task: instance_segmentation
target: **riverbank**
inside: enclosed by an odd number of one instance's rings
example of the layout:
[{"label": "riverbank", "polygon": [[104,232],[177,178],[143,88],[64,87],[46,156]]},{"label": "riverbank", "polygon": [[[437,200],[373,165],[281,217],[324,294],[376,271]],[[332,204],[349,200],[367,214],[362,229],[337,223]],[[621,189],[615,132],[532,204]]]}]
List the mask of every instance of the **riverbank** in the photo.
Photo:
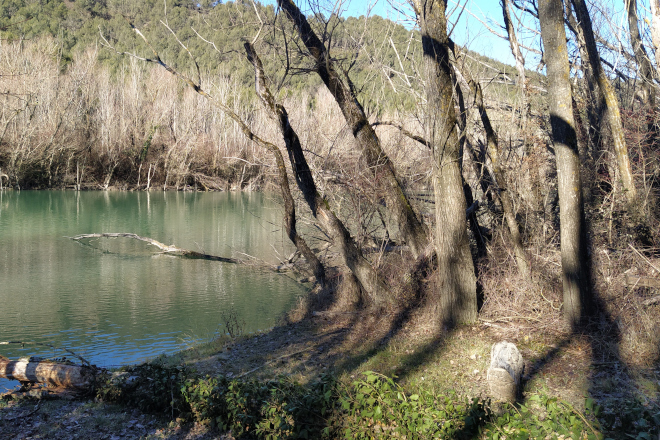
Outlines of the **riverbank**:
[{"label": "riverbank", "polygon": [[[301,307],[289,314],[288,322],[260,334],[216,339],[173,355],[156,359],[154,365],[195,372],[200,377],[223,377],[242,383],[266,384],[284,380],[288,384],[295,383],[306,389],[319,380],[332,376],[350,396],[351,383],[365,379],[364,372],[371,371],[394,378],[402,394],[445,396],[457,405],[467,401],[487,403],[489,394],[486,377],[492,343],[504,340],[516,343],[525,360],[524,391],[516,409],[496,405],[491,407],[499,412],[483,419],[471,438],[491,438],[500,429],[509,430],[512,435],[524,427],[542,423],[551,409],[538,403],[547,397],[563,408],[559,413],[580,421],[583,417],[584,438],[599,438],[596,434],[601,433],[610,438],[623,438],[632,433],[634,438],[653,438],[636,435],[645,433],[657,435],[659,416],[660,372],[652,365],[633,365],[612,357],[611,342],[602,330],[571,335],[558,331],[539,331],[531,323],[518,320],[479,321],[473,325],[437,333],[419,324],[409,323],[396,327],[393,313],[305,314]],[[155,415],[137,410],[140,405],[116,405],[88,397],[69,400],[3,399],[0,405],[0,429],[10,438],[108,438],[229,439],[234,437],[209,423],[165,411]],[[345,414],[346,420],[359,427],[364,420],[352,419]],[[594,417],[593,404],[600,406],[598,421]],[[496,414],[511,414],[505,424]],[[561,426],[549,427],[560,433]],[[245,433],[249,439],[254,433]]]}]

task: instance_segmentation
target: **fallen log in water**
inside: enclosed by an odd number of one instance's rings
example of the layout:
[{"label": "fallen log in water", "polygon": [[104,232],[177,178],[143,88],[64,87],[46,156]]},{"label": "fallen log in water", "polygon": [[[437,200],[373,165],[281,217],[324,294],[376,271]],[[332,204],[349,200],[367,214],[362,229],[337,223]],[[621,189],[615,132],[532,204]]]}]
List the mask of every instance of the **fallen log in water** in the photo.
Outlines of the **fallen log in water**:
[{"label": "fallen log in water", "polygon": [[133,233],[94,233],[90,234],[83,234],[68,238],[76,241],[93,238],[130,238],[142,241],[159,248],[165,253],[195,259],[200,259],[238,264],[241,260],[202,253],[183,249],[173,245],[167,245],[148,237],[142,237]]},{"label": "fallen log in water", "polygon": [[97,372],[97,368],[86,366],[82,366],[63,364],[45,360],[40,360],[33,358],[24,358],[14,361],[0,356],[0,377],[12,380],[23,382],[41,383],[53,387],[58,387],[82,389],[90,389]]}]

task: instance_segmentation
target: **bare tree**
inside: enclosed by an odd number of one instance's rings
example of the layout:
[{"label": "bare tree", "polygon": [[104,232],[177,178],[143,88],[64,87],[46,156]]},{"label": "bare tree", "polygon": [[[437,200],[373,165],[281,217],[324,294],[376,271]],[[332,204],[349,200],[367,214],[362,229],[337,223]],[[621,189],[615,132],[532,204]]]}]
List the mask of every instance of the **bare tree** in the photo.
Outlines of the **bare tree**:
[{"label": "bare tree", "polygon": [[630,40],[635,56],[641,81],[640,86],[640,98],[645,105],[650,105],[653,109],[655,106],[655,97],[656,93],[653,81],[653,68],[647,54],[639,31],[637,11],[637,0],[625,0],[626,4],[629,32]]},{"label": "bare tree", "polygon": [[[177,38],[178,42],[190,56],[195,66],[197,75],[197,82],[162,61],[158,53],[138,28],[129,23],[136,34],[144,40],[153,53],[153,58],[144,58],[131,53],[117,52],[123,55],[128,55],[146,62],[157,64],[184,82],[197,93],[212,102],[214,106],[220,109],[238,125],[246,137],[273,154],[277,164],[279,183],[285,205],[284,226],[288,236],[307,261],[318,282],[323,285],[326,281],[324,267],[318,258],[311,250],[304,239],[297,233],[296,226],[295,204],[290,190],[286,168],[282,153],[277,146],[258,137],[240,117],[229,107],[216,99],[202,88],[199,68],[188,48]],[[113,46],[101,35],[107,47],[115,50]],[[167,24],[163,23],[166,28],[176,37],[174,33]]]},{"label": "bare tree", "polygon": [[470,79],[469,84],[475,97],[475,101],[486,135],[486,141],[488,156],[489,156],[494,177],[497,184],[497,193],[500,200],[509,231],[516,261],[520,275],[527,277],[530,275],[530,267],[528,259],[523,247],[522,240],[518,224],[513,207],[513,202],[510,191],[508,191],[506,183],[506,176],[501,164],[499,143],[496,132],[492,125],[485,106],[483,96],[481,85],[472,79]]},{"label": "bare tree", "polygon": [[565,3],[565,12],[567,25],[569,29],[574,35],[577,43],[581,61],[581,68],[585,85],[587,118],[588,118],[587,137],[587,144],[585,147],[585,159],[592,153],[599,150],[601,146],[603,119],[605,108],[605,99],[597,81],[590,59],[590,55],[586,48],[586,42],[582,28],[579,26],[571,5],[570,0]]},{"label": "bare tree", "polygon": [[339,106],[348,125],[375,180],[383,182],[384,199],[403,238],[416,258],[427,253],[429,240],[426,229],[417,217],[396,175],[394,167],[387,154],[383,151],[380,140],[369,122],[364,110],[357,98],[347,74],[342,78],[325,46],[315,33],[304,15],[292,0],[278,0],[278,4],[294,25],[314,62],[314,69],[333,96]]},{"label": "bare tree", "polygon": [[509,9],[509,0],[500,0],[500,4],[502,9],[505,28],[506,28],[508,38],[512,53],[514,56],[519,77],[517,78],[522,91],[524,91],[526,79],[525,70],[525,61],[519,46]]},{"label": "bare tree", "polygon": [[276,121],[284,140],[297,184],[310,208],[314,217],[319,221],[323,229],[331,238],[333,242],[338,248],[343,262],[355,276],[373,304],[377,306],[387,302],[393,302],[392,291],[384,284],[373,267],[358,248],[347,229],[330,208],[328,202],[318,191],[308,164],[303,152],[299,137],[291,125],[285,107],[277,103],[269,90],[261,61],[252,44],[247,42],[244,45],[249,60],[255,69],[256,83],[256,91],[265,107]]},{"label": "bare tree", "polygon": [[625,139],[618,101],[613,88],[606,74],[602,68],[588,9],[584,0],[571,0],[574,7],[578,22],[578,26],[582,29],[589,61],[599,88],[604,100],[604,106],[611,133],[620,176],[628,202],[634,202],[637,198],[637,192],[635,187],[627,145]]},{"label": "bare tree", "polygon": [[650,0],[651,18],[651,31],[652,41],[655,48],[654,52],[656,63],[656,69],[660,69],[660,0]]},{"label": "bare tree", "polygon": [[590,305],[590,300],[586,245],[586,232],[583,208],[580,163],[577,145],[577,138],[572,108],[572,97],[567,47],[563,16],[562,0],[539,0],[538,7],[548,80],[548,99],[553,143],[556,157],[559,191],[561,252],[564,304],[564,317],[571,328],[576,328],[581,322]]}]

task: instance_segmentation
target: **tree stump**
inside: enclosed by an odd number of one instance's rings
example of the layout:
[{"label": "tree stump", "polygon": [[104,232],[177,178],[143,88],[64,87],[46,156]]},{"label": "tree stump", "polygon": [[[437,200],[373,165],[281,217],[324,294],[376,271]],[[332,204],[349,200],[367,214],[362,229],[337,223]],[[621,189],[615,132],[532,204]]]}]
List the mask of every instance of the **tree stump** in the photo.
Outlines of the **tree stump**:
[{"label": "tree stump", "polygon": [[523,359],[515,344],[504,341],[494,344],[491,350],[491,363],[487,373],[487,379],[492,397],[496,400],[514,402],[518,394],[520,382],[524,367]]}]

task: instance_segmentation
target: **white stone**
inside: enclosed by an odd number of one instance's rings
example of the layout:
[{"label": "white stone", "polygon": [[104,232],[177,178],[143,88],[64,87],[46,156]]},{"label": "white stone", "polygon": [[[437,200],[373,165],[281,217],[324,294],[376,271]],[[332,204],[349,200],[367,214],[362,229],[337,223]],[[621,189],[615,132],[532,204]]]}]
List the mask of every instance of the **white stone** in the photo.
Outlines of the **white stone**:
[{"label": "white stone", "polygon": [[522,356],[514,344],[505,341],[494,344],[491,350],[491,362],[490,367],[487,372],[487,378],[491,392],[494,398],[501,400],[515,401],[523,372],[524,364]]}]

